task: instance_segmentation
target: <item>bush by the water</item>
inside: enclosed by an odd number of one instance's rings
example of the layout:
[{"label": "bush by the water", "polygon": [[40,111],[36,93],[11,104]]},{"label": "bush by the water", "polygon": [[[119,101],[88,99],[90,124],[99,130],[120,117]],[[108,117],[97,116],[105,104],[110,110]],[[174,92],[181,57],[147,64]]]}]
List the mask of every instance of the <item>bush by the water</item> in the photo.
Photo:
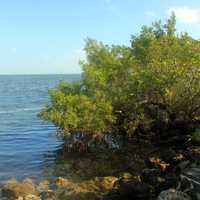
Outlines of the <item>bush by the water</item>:
[{"label": "bush by the water", "polygon": [[132,37],[130,46],[114,45],[107,45],[92,39],[87,39],[85,48],[86,56],[86,61],[81,62],[83,71],[81,81],[72,83],[62,82],[54,89],[50,90],[51,103],[39,114],[44,119],[52,122],[66,133],[71,133],[80,132],[84,134],[101,134],[116,133],[131,136],[137,133],[147,133],[153,130],[166,130],[172,127],[176,127],[182,123],[188,126],[199,119],[200,111],[200,41],[189,36],[188,33],[176,33],[176,16],[172,13],[171,17],[163,24],[159,21],[152,24],[152,26],[143,26],[139,34]]}]

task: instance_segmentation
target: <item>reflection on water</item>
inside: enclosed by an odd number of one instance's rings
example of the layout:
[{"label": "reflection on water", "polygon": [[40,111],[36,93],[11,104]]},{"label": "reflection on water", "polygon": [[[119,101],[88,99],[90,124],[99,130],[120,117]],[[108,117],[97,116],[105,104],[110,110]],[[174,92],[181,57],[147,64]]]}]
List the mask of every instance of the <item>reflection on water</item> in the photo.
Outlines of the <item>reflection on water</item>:
[{"label": "reflection on water", "polygon": [[[130,142],[123,146],[119,150],[118,148],[106,149],[100,148],[100,151],[96,150],[85,153],[71,152],[70,153],[66,152],[65,143],[62,144],[59,149],[56,150],[51,153],[46,154],[45,159],[44,166],[44,170],[43,172],[45,177],[50,177],[49,174],[53,177],[59,177],[57,176],[65,177],[74,181],[79,181],[95,177],[114,176],[118,176],[122,172],[127,172],[129,171],[137,176],[141,171],[144,166],[144,161],[146,156],[153,147],[149,144]],[[49,155],[53,156],[50,159],[52,161],[54,156],[54,161],[49,166]]]}]

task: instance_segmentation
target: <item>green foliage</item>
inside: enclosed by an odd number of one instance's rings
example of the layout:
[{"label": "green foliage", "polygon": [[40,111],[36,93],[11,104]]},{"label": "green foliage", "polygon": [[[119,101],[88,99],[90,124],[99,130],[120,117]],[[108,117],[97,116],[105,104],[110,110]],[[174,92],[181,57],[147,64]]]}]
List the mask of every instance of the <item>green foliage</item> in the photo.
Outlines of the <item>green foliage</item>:
[{"label": "green foliage", "polygon": [[83,70],[81,82],[71,83],[62,82],[56,89],[50,91],[51,103],[41,113],[41,117],[52,122],[59,127],[66,130],[70,133],[78,131],[85,133],[106,133],[113,132],[121,134],[131,135],[138,131],[142,131],[146,132],[150,131],[154,125],[160,123],[163,118],[164,123],[168,125],[173,124],[175,119],[183,115],[190,121],[199,118],[200,110],[200,44],[199,40],[195,40],[186,33],[177,35],[175,26],[176,22],[175,16],[172,12],[171,16],[164,25],[160,21],[153,23],[151,27],[144,26],[138,36],[132,36],[131,47],[125,46],[113,45],[109,46],[91,39],[87,39],[85,49],[87,60],[81,63]]},{"label": "green foliage", "polygon": [[168,36],[174,36],[174,35],[176,31],[176,27],[175,29],[176,23],[176,19],[175,14],[173,11],[170,17],[167,21],[167,23],[163,26],[166,28],[166,32]]},{"label": "green foliage", "polygon": [[73,83],[75,84],[65,83],[64,85],[63,81],[57,88],[49,92],[51,99],[51,105],[46,107],[39,115],[44,119],[53,122],[57,126],[68,133],[73,133],[77,131],[89,134],[92,133],[107,132],[110,130],[110,126],[113,122],[114,118],[112,115],[112,109],[111,102],[107,101],[100,93],[96,93],[93,99],[84,94],[78,85],[79,84]]}]

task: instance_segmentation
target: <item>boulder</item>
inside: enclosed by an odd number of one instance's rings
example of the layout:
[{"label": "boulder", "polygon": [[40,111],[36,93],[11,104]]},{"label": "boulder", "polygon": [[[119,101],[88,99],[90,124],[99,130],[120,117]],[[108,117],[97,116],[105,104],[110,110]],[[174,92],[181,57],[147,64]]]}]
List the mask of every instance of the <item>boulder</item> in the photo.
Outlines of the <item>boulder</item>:
[{"label": "boulder", "polygon": [[191,164],[189,160],[186,160],[179,163],[179,164],[175,166],[174,171],[174,172],[178,172],[179,173],[183,171],[185,169]]},{"label": "boulder", "polygon": [[35,186],[32,180],[30,179],[26,179],[21,183],[20,183],[16,180],[15,179],[11,179],[4,184],[2,188],[2,195],[3,197],[7,197],[9,199],[17,199],[19,197],[24,197],[30,194],[35,194],[36,191]]},{"label": "boulder", "polygon": [[151,196],[150,189],[150,187],[146,184],[139,181],[133,180],[132,180],[125,182],[121,182],[119,186],[110,191],[103,199],[106,200],[149,200]]},{"label": "boulder", "polygon": [[159,195],[157,199],[158,200],[165,200],[165,199],[171,200],[175,199],[173,200],[192,200],[187,194],[180,191],[174,190],[175,189],[170,189],[168,190],[162,191]]}]

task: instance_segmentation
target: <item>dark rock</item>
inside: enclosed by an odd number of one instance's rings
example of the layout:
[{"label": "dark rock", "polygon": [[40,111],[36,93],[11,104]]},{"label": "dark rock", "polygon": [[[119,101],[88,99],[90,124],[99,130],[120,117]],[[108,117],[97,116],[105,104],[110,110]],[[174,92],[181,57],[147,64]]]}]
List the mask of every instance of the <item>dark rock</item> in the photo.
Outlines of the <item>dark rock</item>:
[{"label": "dark rock", "polygon": [[166,150],[162,150],[160,154],[161,155],[161,159],[166,162],[172,164],[174,164],[176,155],[177,155],[175,151],[172,149],[164,149]]},{"label": "dark rock", "polygon": [[149,199],[150,195],[150,189],[148,185],[144,183],[142,183],[138,181],[130,181],[126,182],[122,182],[119,187],[118,189],[119,193],[121,199],[126,200],[132,200],[130,199],[139,200],[144,200]]},{"label": "dark rock", "polygon": [[178,177],[173,173],[168,173],[164,175],[157,169],[144,169],[141,175],[141,180],[149,185],[150,185],[154,188],[154,192],[157,194],[159,194],[162,190],[166,190],[166,189],[174,187],[176,184],[177,186]]},{"label": "dark rock", "polygon": [[192,128],[191,123],[191,121],[189,117],[183,112],[178,112],[180,113],[176,113],[176,115],[172,122],[172,128],[174,129],[186,131],[184,130],[190,130]]},{"label": "dark rock", "polygon": [[191,144],[195,146],[200,146],[200,139],[198,138],[193,137],[191,140]]},{"label": "dark rock", "polygon": [[103,199],[104,200],[121,200],[121,197],[118,190],[116,189],[114,189],[110,191]]},{"label": "dark rock", "polygon": [[141,175],[141,180],[146,183],[154,186],[158,184],[159,180],[159,178],[161,175],[161,171],[158,169],[144,169]]},{"label": "dark rock", "polygon": [[160,193],[157,199],[157,200],[161,200],[165,199],[168,200],[166,199],[173,200],[192,200],[186,193],[179,191],[178,191],[174,189],[167,189],[169,190],[165,190]]},{"label": "dark rock", "polygon": [[178,184],[179,178],[176,174],[172,173],[168,173],[165,177],[163,182],[162,180],[155,188],[156,194],[160,193],[161,191],[166,190],[170,188],[176,188]]},{"label": "dark rock", "polygon": [[190,161],[188,160],[184,161],[183,161],[178,164],[174,169],[173,171],[175,172],[179,172],[179,173],[183,171],[185,169],[190,165]]},{"label": "dark rock", "polygon": [[138,180],[133,180],[125,181],[125,183],[122,179],[120,183],[119,181],[119,184],[117,188],[113,188],[104,198],[104,200],[149,200],[151,196],[151,192],[150,187],[146,184]]},{"label": "dark rock", "polygon": [[188,146],[186,145],[190,142],[191,138],[190,136],[182,134],[178,134],[178,135],[173,136],[168,140],[168,144],[171,145],[173,145],[177,148],[182,148],[186,146]]},{"label": "dark rock", "polygon": [[200,160],[200,147],[194,147],[190,146],[192,147],[186,148],[188,149],[184,152],[185,156],[188,160],[192,160],[195,161]]},{"label": "dark rock", "polygon": [[200,169],[198,168],[191,167],[187,169],[186,169],[182,172],[181,176],[186,178],[190,180],[190,183],[191,181],[194,185],[198,185],[199,192],[200,190]]},{"label": "dark rock", "polygon": [[52,190],[46,190],[48,191],[44,191],[40,193],[40,196],[42,200],[55,200],[56,198],[55,192]]},{"label": "dark rock", "polygon": [[157,112],[153,114],[154,113],[150,113],[154,115],[155,118],[156,116],[156,119],[153,127],[154,131],[158,133],[158,132],[163,133],[164,133],[168,130],[170,122],[170,118],[169,113],[165,110],[160,109],[158,110],[157,111]]}]

